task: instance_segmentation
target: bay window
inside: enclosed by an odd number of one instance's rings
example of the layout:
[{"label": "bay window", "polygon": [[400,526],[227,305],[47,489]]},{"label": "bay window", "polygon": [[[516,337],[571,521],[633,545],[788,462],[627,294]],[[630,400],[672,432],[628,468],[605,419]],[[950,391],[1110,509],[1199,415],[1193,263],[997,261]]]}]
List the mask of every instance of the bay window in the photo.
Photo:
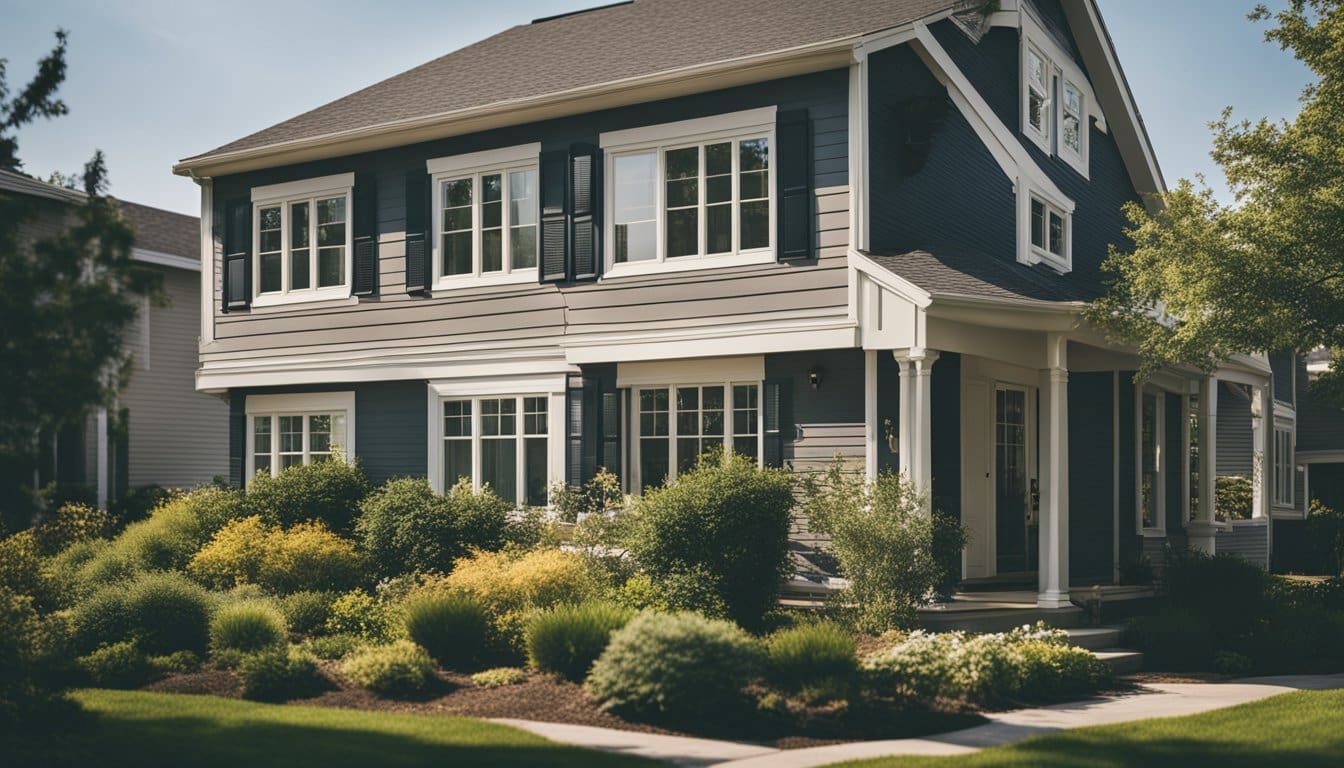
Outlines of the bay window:
[{"label": "bay window", "polygon": [[448,287],[470,283],[523,282],[537,278],[538,173],[537,164],[540,145],[531,144],[431,160],[426,165],[432,177],[434,222],[433,261],[436,287]]},{"label": "bay window", "polygon": [[353,444],[354,396],[349,392],[339,393],[323,393],[249,396],[245,404],[247,423],[247,441],[246,472],[249,477],[259,473],[275,475],[290,467],[326,460],[341,454],[347,460],[351,459],[349,446]]},{"label": "bay window", "polygon": [[252,189],[253,226],[255,306],[348,296],[351,250],[351,194],[353,174],[334,176]]}]

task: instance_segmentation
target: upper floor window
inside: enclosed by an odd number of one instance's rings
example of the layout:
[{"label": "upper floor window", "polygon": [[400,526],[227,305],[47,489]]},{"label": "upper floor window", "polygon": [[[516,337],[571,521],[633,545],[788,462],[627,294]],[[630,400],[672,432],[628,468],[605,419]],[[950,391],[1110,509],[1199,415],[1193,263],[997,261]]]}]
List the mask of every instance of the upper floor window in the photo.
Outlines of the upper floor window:
[{"label": "upper floor window", "polygon": [[[1024,13],[1021,61],[1022,133],[1045,153],[1057,156],[1085,177],[1089,176],[1088,155],[1088,129],[1092,98],[1090,86],[1070,54],[1057,44]],[[1099,127],[1105,127],[1097,114]]]},{"label": "upper floor window", "polygon": [[353,173],[256,188],[252,190],[255,258],[253,280],[256,295],[253,306],[348,296],[351,252],[351,196]]},{"label": "upper floor window", "polygon": [[1076,158],[1082,158],[1082,135],[1084,98],[1080,89],[1072,81],[1065,79],[1063,83],[1063,98],[1061,104],[1061,124],[1060,143],[1061,151]]},{"label": "upper floor window", "polygon": [[608,273],[701,267],[773,261],[774,202],[772,173],[774,168],[774,108],[768,108],[603,134],[600,140],[607,156],[608,217],[607,255]]},{"label": "upper floor window", "polygon": [[1050,98],[1050,84],[1051,78],[1046,58],[1034,47],[1028,45],[1026,57],[1026,129],[1035,135],[1039,140],[1048,144],[1050,123],[1048,109]]},{"label": "upper floor window", "polygon": [[433,261],[436,286],[529,281],[537,278],[538,162],[539,144],[513,147],[431,160],[426,163],[433,179],[433,208],[435,212]]},{"label": "upper floor window", "polygon": [[1031,200],[1031,246],[1040,258],[1067,263],[1069,257],[1069,241],[1066,215],[1059,209],[1033,196]]}]

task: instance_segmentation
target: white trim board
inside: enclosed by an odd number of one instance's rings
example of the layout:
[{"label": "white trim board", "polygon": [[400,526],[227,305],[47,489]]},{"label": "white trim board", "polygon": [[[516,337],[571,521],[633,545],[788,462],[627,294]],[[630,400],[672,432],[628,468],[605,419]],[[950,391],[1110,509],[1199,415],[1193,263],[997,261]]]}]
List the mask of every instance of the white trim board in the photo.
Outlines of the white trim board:
[{"label": "white trim board", "polygon": [[349,192],[355,184],[355,173],[339,174],[255,187],[251,188],[251,202],[256,203],[282,201],[286,198],[316,195],[329,192]]},{"label": "white trim board", "polygon": [[773,132],[776,121],[777,106],[770,106],[691,119],[599,133],[599,146],[605,151],[621,151],[628,147],[636,147],[644,144],[670,141],[678,143],[693,143],[701,140],[714,138],[721,134],[767,130]]},{"label": "white trim board", "polygon": [[706,359],[620,362],[617,366],[617,387],[648,386],[662,386],[671,383],[693,384],[732,381],[763,381],[765,377],[765,363],[763,354],[743,357],[723,357]]},{"label": "white trim board", "polygon": [[426,164],[426,171],[432,175],[447,173],[465,173],[473,171],[493,170],[495,166],[532,163],[537,164],[541,149],[541,144],[536,142],[456,155],[427,159]]}]

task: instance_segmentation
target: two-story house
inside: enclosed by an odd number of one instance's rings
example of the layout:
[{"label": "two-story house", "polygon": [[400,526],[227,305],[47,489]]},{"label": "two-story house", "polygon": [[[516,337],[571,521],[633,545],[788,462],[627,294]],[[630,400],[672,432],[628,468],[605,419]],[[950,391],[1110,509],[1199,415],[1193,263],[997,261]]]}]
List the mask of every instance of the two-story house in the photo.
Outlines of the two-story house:
[{"label": "two-story house", "polygon": [[1100,268],[1109,244],[1123,242],[1121,204],[1164,189],[1154,152],[1093,0],[837,0],[821,5],[790,0],[638,0],[526,23],[175,166],[202,187],[203,307],[197,388],[230,398],[232,481],[346,451],[375,479],[422,474],[440,489],[465,476],[520,505],[545,504],[548,485],[611,468],[631,493],[673,479],[711,445],[800,471],[820,469],[838,455],[871,476],[887,468],[908,473],[936,506],[960,515],[970,531],[963,576],[1034,578],[1043,608],[1068,605],[1070,586],[1117,582],[1123,567],[1176,541],[1267,556],[1269,485],[1257,478],[1256,519],[1234,526],[1213,517],[1219,437],[1236,414],[1261,447],[1272,439],[1257,418],[1273,412],[1270,366],[1263,355],[1230,359],[1213,375],[1172,368],[1135,384],[1136,357],[1084,324],[1081,310],[1104,290]]}]

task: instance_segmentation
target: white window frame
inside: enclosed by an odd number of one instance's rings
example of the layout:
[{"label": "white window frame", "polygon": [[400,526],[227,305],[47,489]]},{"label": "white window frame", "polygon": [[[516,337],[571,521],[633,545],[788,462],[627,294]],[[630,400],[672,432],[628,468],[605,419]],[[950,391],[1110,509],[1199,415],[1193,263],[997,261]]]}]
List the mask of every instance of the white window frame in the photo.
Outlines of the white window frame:
[{"label": "white window frame", "polygon": [[756,433],[757,443],[756,456],[757,466],[764,466],[764,380],[699,380],[693,379],[664,384],[647,383],[631,388],[630,420],[629,431],[632,457],[630,466],[631,488],[643,488],[641,452],[643,437],[640,431],[640,412],[639,407],[641,391],[668,389],[668,435],[650,437],[668,440],[668,482],[675,480],[678,474],[679,457],[677,453],[678,432],[677,427],[676,390],[680,387],[715,387],[720,386],[724,388],[724,434],[722,435],[725,455],[732,452],[734,439],[733,424],[733,386],[757,386],[757,403],[756,407],[757,427]]},{"label": "white window frame", "polygon": [[[1048,155],[1057,156],[1085,178],[1090,178],[1090,129],[1094,117],[1099,130],[1106,130],[1104,117],[1097,107],[1097,101],[1089,81],[1069,53],[1056,43],[1029,11],[1023,9],[1021,13],[1021,29],[1019,86],[1021,93],[1021,131],[1031,142]],[[1045,116],[1046,124],[1040,132],[1030,125],[1029,52],[1033,52],[1044,61],[1047,93]],[[1067,82],[1079,91],[1081,112],[1079,116],[1079,150],[1076,154],[1061,142],[1064,111],[1063,91]]]},{"label": "white window frame", "polygon": [[[1166,536],[1166,484],[1172,480],[1167,463],[1165,426],[1166,390],[1150,384],[1135,388],[1135,407],[1134,426],[1135,448],[1135,527],[1143,536]],[[1157,484],[1154,490],[1155,500],[1155,525],[1150,526],[1144,525],[1142,484],[1143,480],[1143,398],[1147,395],[1155,396],[1155,457]]]},{"label": "white window frame", "polygon": [[[604,234],[604,278],[610,277],[769,263],[775,262],[778,195],[778,151],[775,129],[776,108],[771,106],[701,118],[604,133],[598,138],[604,157]],[[706,255],[704,227],[705,215],[704,150],[700,152],[699,214],[698,223],[699,254],[669,258],[666,254],[665,153],[670,150],[724,142],[734,141],[732,182],[733,246],[728,253]],[[616,157],[649,153],[655,154],[655,259],[645,261],[616,263],[614,229],[614,166]],[[739,198],[739,156],[736,141],[763,138],[768,142],[768,247],[743,250],[739,248],[740,229]]]},{"label": "white window frame", "polygon": [[[347,173],[251,188],[252,216],[251,237],[252,307],[261,307],[345,298],[350,296],[353,265],[353,199],[354,173]],[[345,203],[344,281],[340,285],[317,288],[318,246],[316,240],[317,214],[316,200],[343,196]],[[260,209],[279,206],[281,210],[281,291],[261,293],[260,224]],[[291,290],[291,205],[304,202],[309,203],[310,251],[310,288]]]},{"label": "white window frame", "polygon": [[432,381],[428,383],[428,460],[426,476],[431,486],[440,493],[449,490],[457,480],[444,478],[443,463],[445,437],[443,433],[443,403],[450,401],[471,401],[472,482],[474,491],[482,488],[481,416],[480,401],[516,398],[517,431],[515,435],[518,453],[516,487],[522,497],[525,489],[524,456],[526,436],[523,429],[525,399],[531,397],[545,397],[547,401],[547,489],[564,481],[565,455],[566,376],[548,374],[510,378],[487,378]]},{"label": "white window frame", "polygon": [[[540,143],[530,143],[503,148],[431,159],[426,164],[432,186],[432,251],[433,285],[434,290],[491,285],[537,282],[540,257],[540,188],[539,167]],[[472,178],[472,273],[460,275],[443,275],[442,218],[444,181]],[[536,265],[515,269],[511,265],[511,228],[508,174],[521,171],[531,171],[538,174],[537,201]],[[502,271],[483,272],[481,260],[481,176],[502,175],[501,221],[502,233]]]},{"label": "white window frame", "polygon": [[1292,425],[1283,426],[1276,423],[1273,429],[1274,433],[1273,454],[1271,464],[1272,479],[1271,492],[1271,500],[1274,508],[1296,509],[1295,489],[1296,471],[1294,437],[1294,429]]},{"label": "white window frame", "polygon": [[353,463],[355,456],[355,395],[353,391],[259,395],[247,395],[245,402],[246,435],[245,452],[246,479],[256,475],[255,448],[255,416],[271,417],[271,476],[279,473],[278,428],[280,416],[302,416],[304,427],[303,448],[304,464],[310,463],[310,451],[309,416],[344,414],[346,425],[344,443],[339,446],[347,463]]},{"label": "white window frame", "polygon": [[[1070,76],[1062,75],[1059,80],[1060,93],[1057,116],[1059,156],[1076,169],[1081,174],[1087,177],[1088,137],[1087,122],[1088,98],[1084,89]],[[1069,114],[1067,93],[1070,89],[1078,93],[1079,101],[1079,111],[1076,116],[1079,124],[1078,135],[1079,148],[1075,151],[1064,140],[1065,133],[1064,128],[1066,119]]]},{"label": "white window frame", "polygon": [[[1022,46],[1021,92],[1022,96],[1022,132],[1046,154],[1051,152],[1051,130],[1053,119],[1053,83],[1055,79],[1055,69],[1050,57],[1045,54],[1040,47],[1027,39]],[[1030,107],[1031,88],[1030,66],[1032,53],[1042,61],[1045,84],[1044,103],[1041,114],[1042,124],[1040,130],[1032,125],[1030,119],[1031,112]]]},{"label": "white window frame", "polygon": [[[1075,204],[1069,200],[1061,200],[1032,185],[1024,178],[1019,178],[1017,187],[1018,191],[1018,261],[1027,265],[1046,264],[1062,274],[1072,270],[1072,218]],[[1042,202],[1046,208],[1045,232],[1047,248],[1038,247],[1031,242],[1032,200]],[[1063,254],[1057,255],[1049,251],[1049,215],[1052,210],[1063,218]]]}]

